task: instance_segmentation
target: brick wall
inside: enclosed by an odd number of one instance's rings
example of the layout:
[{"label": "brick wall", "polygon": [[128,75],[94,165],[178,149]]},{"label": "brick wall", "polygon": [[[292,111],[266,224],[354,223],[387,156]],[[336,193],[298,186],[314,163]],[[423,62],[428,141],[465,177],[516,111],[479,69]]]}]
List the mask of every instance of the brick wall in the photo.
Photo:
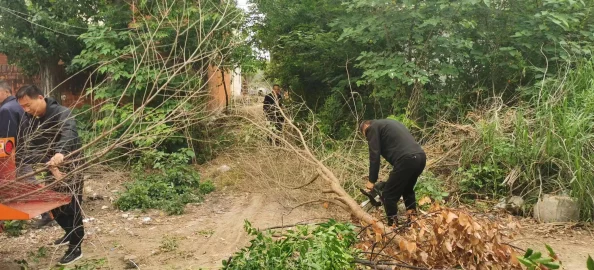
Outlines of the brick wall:
[{"label": "brick wall", "polygon": [[39,82],[37,78],[35,78],[23,75],[17,67],[8,64],[8,60],[5,54],[0,54],[0,79],[10,84],[14,94],[20,87],[29,84],[35,84]]},{"label": "brick wall", "polygon": [[[86,78],[85,76],[79,76],[68,80],[57,89],[60,94],[60,103],[67,107],[80,107],[85,104],[90,104],[90,99],[86,98],[81,98],[81,94]],[[22,74],[18,67],[11,65],[9,65],[7,56],[3,54],[0,54],[0,79],[10,84],[14,95],[21,86],[32,84],[39,85],[39,77],[37,76],[32,77]],[[68,78],[64,68],[59,72],[58,77],[62,80]]]}]

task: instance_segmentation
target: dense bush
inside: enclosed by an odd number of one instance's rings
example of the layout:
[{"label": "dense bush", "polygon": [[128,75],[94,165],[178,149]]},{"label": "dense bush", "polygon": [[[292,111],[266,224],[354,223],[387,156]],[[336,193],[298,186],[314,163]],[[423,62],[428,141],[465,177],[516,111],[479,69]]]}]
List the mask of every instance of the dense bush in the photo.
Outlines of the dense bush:
[{"label": "dense bush", "polygon": [[[207,181],[201,183],[199,174],[193,167],[186,165],[189,158],[193,156],[193,152],[189,150],[185,150],[180,153],[167,154],[160,152],[149,152],[142,158],[134,170],[133,177],[134,181],[126,184],[126,189],[116,201],[115,204],[120,210],[141,209],[160,209],[170,214],[182,214],[187,203],[197,202],[201,200],[203,195],[207,194],[213,191],[214,187],[212,183]],[[151,168],[146,168],[146,164],[151,164]]]},{"label": "dense bush", "polygon": [[527,95],[525,103],[515,107],[507,107],[503,106],[499,109],[494,109],[474,125],[480,133],[480,140],[469,143],[463,149],[462,167],[458,174],[459,185],[466,191],[485,192],[503,196],[508,191],[533,198],[542,193],[551,192],[567,193],[577,198],[581,205],[584,219],[593,219],[594,209],[594,166],[592,162],[594,139],[594,78],[594,61],[585,61],[557,77],[544,80],[542,84],[523,90]]}]

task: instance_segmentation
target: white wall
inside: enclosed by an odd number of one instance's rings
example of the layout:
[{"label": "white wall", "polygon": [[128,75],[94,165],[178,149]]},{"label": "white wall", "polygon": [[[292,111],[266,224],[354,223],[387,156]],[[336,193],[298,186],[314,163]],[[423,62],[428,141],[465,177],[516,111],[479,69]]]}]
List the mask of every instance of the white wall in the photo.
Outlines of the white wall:
[{"label": "white wall", "polygon": [[242,84],[241,69],[238,67],[233,70],[233,71],[231,79],[231,96],[234,97],[241,97]]}]

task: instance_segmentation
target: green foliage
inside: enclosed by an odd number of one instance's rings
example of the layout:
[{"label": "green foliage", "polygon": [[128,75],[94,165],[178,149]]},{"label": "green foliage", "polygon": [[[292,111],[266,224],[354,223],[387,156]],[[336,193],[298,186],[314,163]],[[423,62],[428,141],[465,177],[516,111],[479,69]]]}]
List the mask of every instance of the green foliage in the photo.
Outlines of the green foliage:
[{"label": "green foliage", "polygon": [[[90,24],[88,31],[79,37],[85,48],[73,60],[68,70],[72,72],[89,68],[94,69],[92,83],[84,92],[102,106],[79,118],[92,120],[84,124],[83,139],[108,134],[96,147],[103,149],[116,140],[121,140],[123,134],[133,136],[131,143],[110,151],[110,157],[128,154],[129,149],[154,148],[169,153],[174,152],[181,148],[193,147],[192,141],[204,140],[197,124],[208,114],[206,107],[208,98],[204,89],[209,78],[208,69],[220,65],[224,68],[234,68],[250,57],[251,51],[244,47],[236,49],[236,44],[242,44],[237,31],[243,26],[243,14],[241,10],[220,1],[182,1],[168,0],[164,1],[142,1],[135,6],[134,21],[126,28],[115,28],[123,19],[115,14],[123,7],[116,5],[101,10],[101,15],[109,20],[101,24]],[[126,22],[133,21],[129,17]]]},{"label": "green foliage", "polygon": [[588,1],[548,0],[535,2],[518,0],[499,2],[469,0],[459,1],[440,0],[436,1],[392,1],[370,0],[324,1],[253,0],[257,7],[256,31],[257,45],[271,52],[271,61],[267,71],[268,76],[288,86],[306,101],[308,106],[319,113],[320,127],[327,134],[336,138],[346,138],[355,121],[364,118],[384,118],[389,115],[406,115],[422,126],[443,118],[455,120],[476,105],[481,105],[488,96],[503,96],[507,101],[523,86],[530,86],[546,75],[557,73],[563,66],[565,60],[591,57],[594,47],[594,6]]},{"label": "green foliage", "polygon": [[587,270],[594,270],[594,261],[591,256],[588,256],[587,265]]},{"label": "green foliage", "polygon": [[529,248],[522,257],[518,256],[518,260],[527,267],[527,270],[548,269],[560,269],[561,263],[557,261],[557,256],[550,246],[545,245],[549,253],[548,256],[550,257],[544,257],[541,252],[536,252]]},{"label": "green foliage", "polygon": [[491,193],[495,198],[505,190],[505,186],[502,184],[505,177],[504,170],[496,166],[490,164],[484,165],[470,164],[468,168],[458,168],[457,175],[459,182],[459,187],[461,191],[467,193],[471,192],[482,193]]},{"label": "green foliage", "polygon": [[178,241],[179,240],[175,237],[169,236],[165,236],[162,241],[160,247],[161,250],[165,252],[171,252],[177,250],[178,246],[179,246]]},{"label": "green foliage", "polygon": [[100,269],[106,266],[107,266],[107,260],[103,258],[99,258],[101,259],[95,259],[85,260],[84,262],[71,267],[72,266],[61,266],[54,269],[56,270],[91,270]]},{"label": "green foliage", "polygon": [[583,61],[573,65],[559,76],[550,78],[528,89],[525,98],[527,102],[517,107],[494,110],[487,114],[481,122],[474,124],[480,132],[480,140],[468,142],[463,148],[462,167],[458,174],[458,179],[464,189],[501,195],[505,187],[503,183],[509,175],[513,176],[506,183],[511,186],[511,191],[532,199],[537,196],[542,188],[542,192],[566,192],[578,199],[581,205],[582,219],[591,220],[594,216],[594,171],[591,159],[593,152],[591,146],[594,142],[594,83],[591,79],[594,74],[594,61]]},{"label": "green foliage", "polygon": [[10,221],[5,221],[3,225],[3,229],[6,234],[12,237],[17,237],[22,235],[22,230],[24,229],[26,222],[21,220],[14,220]]},{"label": "green foliage", "polygon": [[57,66],[59,60],[69,63],[84,47],[77,37],[86,31],[89,22],[95,22],[100,19],[98,15],[99,11],[107,1],[83,0],[73,2],[69,0],[0,0],[0,25],[2,25],[2,34],[0,34],[0,52],[9,56],[9,60],[20,67],[23,71],[30,75],[37,74],[44,63]]},{"label": "green foliage", "polygon": [[48,254],[48,252],[47,248],[42,246],[41,248],[40,246],[36,252],[30,251],[29,254],[29,258],[31,258],[35,263],[39,263],[41,258],[46,258]]},{"label": "green foliage", "polygon": [[237,253],[229,260],[223,261],[223,269],[264,269],[356,269],[353,263],[356,252],[352,247],[356,240],[355,226],[348,224],[343,224],[332,220],[313,229],[307,226],[299,226],[295,229],[284,232],[282,237],[275,240],[270,232],[263,233],[254,228],[247,220],[245,224],[245,230],[254,237],[249,247],[243,249]]},{"label": "green foliage", "polygon": [[442,180],[437,178],[430,172],[424,172],[419,179],[414,189],[415,189],[416,197],[419,199],[423,198],[427,196],[439,202],[443,202],[446,197],[449,196],[449,193],[445,191],[445,187]]},{"label": "green foliage", "polygon": [[[116,201],[115,204],[120,210],[143,209],[160,209],[170,214],[182,214],[187,203],[197,202],[201,200],[203,195],[212,192],[214,188],[213,184],[209,182],[205,182],[201,183],[199,174],[193,167],[186,165],[188,161],[190,152],[185,150],[180,153],[167,154],[160,152],[149,152],[136,167],[133,176],[134,181],[126,185],[126,189]],[[147,168],[149,163],[151,167]]]}]

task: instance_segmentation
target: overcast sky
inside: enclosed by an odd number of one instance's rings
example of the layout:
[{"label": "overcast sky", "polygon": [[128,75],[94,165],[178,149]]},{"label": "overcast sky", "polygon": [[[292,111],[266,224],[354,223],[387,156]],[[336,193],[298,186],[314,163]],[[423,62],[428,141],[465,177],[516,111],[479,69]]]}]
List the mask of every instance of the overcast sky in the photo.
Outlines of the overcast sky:
[{"label": "overcast sky", "polygon": [[247,8],[247,4],[248,0],[237,0],[238,7],[243,8],[241,9],[247,10],[248,6]]}]

